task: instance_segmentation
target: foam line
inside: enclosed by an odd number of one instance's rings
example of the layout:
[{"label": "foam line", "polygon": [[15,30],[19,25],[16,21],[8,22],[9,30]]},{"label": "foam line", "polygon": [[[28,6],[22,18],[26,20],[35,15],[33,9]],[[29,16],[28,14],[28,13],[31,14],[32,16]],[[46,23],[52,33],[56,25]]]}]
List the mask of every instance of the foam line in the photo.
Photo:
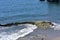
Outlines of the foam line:
[{"label": "foam line", "polygon": [[[29,34],[34,31],[37,27],[36,25],[29,24],[25,24],[23,25],[27,27],[22,29],[21,29],[16,32],[9,33],[5,32],[1,32],[0,35],[0,40],[15,40],[19,38],[19,37],[23,37]],[[12,28],[14,28],[13,26]],[[6,30],[6,29],[5,28],[5,30]],[[0,31],[1,31],[1,30],[0,29]]]}]

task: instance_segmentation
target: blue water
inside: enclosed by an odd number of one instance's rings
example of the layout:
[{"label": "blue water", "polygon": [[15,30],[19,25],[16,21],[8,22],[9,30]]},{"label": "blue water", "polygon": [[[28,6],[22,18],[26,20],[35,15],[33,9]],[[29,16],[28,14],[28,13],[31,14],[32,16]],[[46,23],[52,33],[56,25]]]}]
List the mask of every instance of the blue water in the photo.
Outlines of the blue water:
[{"label": "blue water", "polygon": [[55,22],[59,22],[60,24],[60,4],[56,4],[52,3],[54,4],[51,3],[51,4],[47,2],[41,2],[38,0],[0,0],[0,22],[1,24],[5,23],[18,22],[26,21],[30,21],[43,20],[47,20]]}]

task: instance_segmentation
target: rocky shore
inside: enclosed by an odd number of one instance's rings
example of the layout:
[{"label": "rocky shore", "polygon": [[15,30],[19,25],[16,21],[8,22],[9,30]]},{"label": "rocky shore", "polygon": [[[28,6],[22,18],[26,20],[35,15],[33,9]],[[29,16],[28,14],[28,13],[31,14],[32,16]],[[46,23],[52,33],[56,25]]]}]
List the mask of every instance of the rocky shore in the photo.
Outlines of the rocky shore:
[{"label": "rocky shore", "polygon": [[50,26],[54,26],[54,25],[52,22],[48,21],[34,21],[32,22],[18,22],[5,24],[4,25],[0,24],[0,26],[7,27],[12,27],[10,26],[15,25],[26,24],[32,24],[37,26],[42,29],[46,29],[52,27]]}]

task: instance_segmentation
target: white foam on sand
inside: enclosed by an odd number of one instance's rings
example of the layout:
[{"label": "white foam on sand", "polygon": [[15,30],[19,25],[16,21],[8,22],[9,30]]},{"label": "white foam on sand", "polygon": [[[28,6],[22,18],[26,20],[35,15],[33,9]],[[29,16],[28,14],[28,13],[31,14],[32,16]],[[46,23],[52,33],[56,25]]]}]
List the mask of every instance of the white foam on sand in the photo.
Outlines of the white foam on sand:
[{"label": "white foam on sand", "polygon": [[[19,29],[20,30],[17,29],[13,29],[16,27],[18,26],[12,27],[0,27],[1,31],[0,29],[0,40],[15,40],[19,38],[19,37],[23,37],[34,31],[37,27],[36,25],[28,24],[23,24],[17,28],[24,26],[27,28]],[[4,31],[5,30],[7,31]],[[9,31],[10,30],[12,31]],[[14,30],[14,31],[13,32],[13,30]]]},{"label": "white foam on sand", "polygon": [[60,24],[59,24],[55,26],[54,29],[55,30],[60,30]]},{"label": "white foam on sand", "polygon": [[60,30],[60,24],[56,23],[52,23],[55,25],[51,27],[54,29],[55,30]]}]

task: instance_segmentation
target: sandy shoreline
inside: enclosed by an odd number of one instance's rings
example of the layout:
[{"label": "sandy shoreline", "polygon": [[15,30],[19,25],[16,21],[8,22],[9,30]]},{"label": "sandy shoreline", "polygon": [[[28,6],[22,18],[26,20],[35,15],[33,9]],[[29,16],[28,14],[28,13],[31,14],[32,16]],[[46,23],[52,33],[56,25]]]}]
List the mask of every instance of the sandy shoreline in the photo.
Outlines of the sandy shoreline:
[{"label": "sandy shoreline", "polygon": [[[55,31],[52,29],[42,30],[38,28],[39,29],[37,29],[33,32],[26,36],[22,38],[19,38],[16,40],[55,40],[56,37],[56,40],[58,39],[59,40],[60,38],[60,31]],[[42,38],[43,38],[44,39],[42,39]]]},{"label": "sandy shoreline", "polygon": [[60,40],[60,37],[55,37],[57,38],[53,38],[52,40]]}]

